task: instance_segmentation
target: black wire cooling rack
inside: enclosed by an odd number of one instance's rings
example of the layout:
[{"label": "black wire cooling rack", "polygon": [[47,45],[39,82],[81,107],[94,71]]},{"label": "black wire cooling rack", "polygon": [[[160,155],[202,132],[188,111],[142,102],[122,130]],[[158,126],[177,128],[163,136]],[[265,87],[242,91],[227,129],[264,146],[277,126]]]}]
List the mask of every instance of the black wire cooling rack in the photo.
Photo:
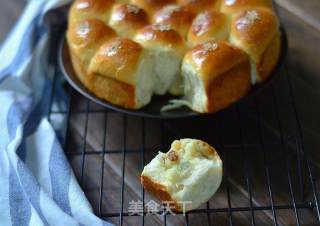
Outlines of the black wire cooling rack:
[{"label": "black wire cooling rack", "polygon": [[[301,124],[296,106],[290,72],[286,63],[282,68],[273,83],[253,97],[211,117],[191,119],[167,120],[156,120],[132,117],[104,109],[84,98],[65,83],[54,59],[52,63],[55,68],[50,91],[51,95],[48,116],[54,126],[77,178],[81,186],[98,216],[117,225],[286,225],[320,225],[319,198],[319,191],[317,187],[317,171],[304,146]],[[150,215],[144,208],[140,214],[128,212],[129,202],[140,200],[143,206],[153,198],[139,184],[139,174],[145,165],[160,150],[167,150],[172,140],[183,137],[200,138],[216,147],[224,163],[224,177],[220,189],[210,201],[196,210],[183,214],[172,215],[159,213]]]}]

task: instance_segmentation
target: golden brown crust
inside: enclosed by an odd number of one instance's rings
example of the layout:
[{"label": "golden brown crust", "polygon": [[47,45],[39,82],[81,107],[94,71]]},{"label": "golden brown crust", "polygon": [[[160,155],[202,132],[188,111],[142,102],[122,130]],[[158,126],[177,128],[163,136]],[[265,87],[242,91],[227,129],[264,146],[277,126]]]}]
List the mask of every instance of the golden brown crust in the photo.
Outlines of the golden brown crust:
[{"label": "golden brown crust", "polygon": [[116,37],[116,33],[112,29],[106,25],[102,21],[95,19],[90,19],[81,21],[71,24],[67,32],[67,37],[70,49],[71,49],[71,54],[74,54],[80,57],[82,60],[81,64],[83,64],[87,67],[91,59],[102,43],[106,42],[112,38]]},{"label": "golden brown crust", "polygon": [[177,201],[172,198],[166,187],[160,184],[153,181],[149,177],[142,175],[141,174],[140,180],[143,187],[157,198],[162,201],[171,203],[170,204],[170,209],[179,212],[183,211],[182,210],[181,206],[179,205]]},{"label": "golden brown crust", "polygon": [[240,11],[247,10],[245,9],[250,9],[258,7],[264,7],[272,9],[272,0],[222,0],[221,5],[221,9],[220,7],[221,12],[228,14],[238,13]]},{"label": "golden brown crust", "polygon": [[176,31],[165,25],[148,25],[138,31],[136,37],[134,38],[140,42],[138,43],[143,43],[144,46],[156,46],[160,44],[164,46],[169,46],[167,47],[174,48],[180,55],[184,54],[186,50],[186,46],[184,41],[183,39]]},{"label": "golden brown crust", "polygon": [[250,65],[249,61],[237,65],[237,66],[222,74],[213,81],[206,90],[208,98],[208,104],[207,106],[208,112],[216,112],[225,108],[231,104],[237,101],[246,95],[250,91],[251,87],[251,80],[249,75],[250,73]]},{"label": "golden brown crust", "polygon": [[73,54],[71,58],[73,65],[73,67],[80,80],[85,86],[87,88],[96,95],[101,98],[104,99],[113,104],[119,106],[132,109],[136,108],[135,97],[135,87],[131,85],[121,82],[115,80],[107,77],[96,74],[91,74],[86,72],[86,70],[81,63],[81,61],[77,56]]},{"label": "golden brown crust", "polygon": [[89,73],[95,73],[132,85],[136,85],[136,80],[135,73],[139,64],[140,59],[144,51],[141,45],[129,39],[123,38],[114,38],[102,45],[98,51],[92,59],[89,68]]},{"label": "golden brown crust", "polygon": [[113,0],[76,0],[72,5],[69,14],[69,24],[71,24],[77,21],[78,21],[95,18],[93,19],[100,19],[104,21],[107,21],[109,17],[110,10],[115,1]]},{"label": "golden brown crust", "polygon": [[219,2],[220,0],[182,0],[178,0],[178,3],[183,6],[184,6],[190,11],[196,14],[206,10],[218,10],[219,8]]},{"label": "golden brown crust", "polygon": [[118,32],[121,36],[130,38],[133,37],[136,31],[137,30],[148,24],[148,16],[144,10],[135,5],[129,4],[116,4],[113,8],[111,15],[110,22],[109,20],[109,25]]},{"label": "golden brown crust", "polygon": [[188,34],[188,42],[192,46],[212,40],[224,40],[228,38],[230,30],[230,25],[231,21],[227,15],[215,10],[209,11],[204,11],[197,16],[193,21]]},{"label": "golden brown crust", "polygon": [[181,36],[185,37],[188,31],[193,19],[195,15],[195,14],[191,12],[187,9],[184,7],[177,5],[169,5],[164,7],[154,15],[153,19],[153,23],[156,24],[161,24],[170,26],[174,30],[178,31]]},{"label": "golden brown crust", "polygon": [[248,45],[252,44],[257,46],[266,43],[270,44],[270,42],[278,31],[278,21],[276,16],[273,11],[265,8],[257,8],[253,10],[245,10],[240,12],[238,16],[233,19],[232,24],[231,31],[231,35],[234,39],[238,39]]},{"label": "golden brown crust", "polygon": [[[257,8],[254,10],[249,10],[241,11],[238,16],[233,19],[231,27],[231,31],[230,38],[231,42],[249,54],[253,62],[257,65],[258,69],[262,71],[259,82],[264,81],[270,74],[275,65],[279,58],[280,52],[280,43],[279,24],[276,16],[272,10],[265,8]],[[271,48],[271,50],[267,49]]]},{"label": "golden brown crust", "polygon": [[201,79],[205,87],[206,95],[208,99],[207,101],[206,112],[212,113],[221,110],[242,97],[251,89],[250,68],[250,60],[246,53],[238,48],[224,41],[211,41],[197,46],[188,52],[184,60],[184,64],[191,64],[195,70],[197,70],[198,75]]},{"label": "golden brown crust", "polygon": [[116,37],[116,34],[114,30],[107,26],[101,20],[93,19],[87,19],[89,20],[84,20],[70,25],[70,27],[67,32],[67,37],[70,43],[77,46],[82,46],[85,48],[89,48],[93,47],[91,45],[96,43],[97,40],[104,40],[106,36],[109,38]]},{"label": "golden brown crust", "polygon": [[153,15],[155,12],[159,10],[166,5],[171,4],[173,4],[177,1],[173,0],[131,0],[131,3],[136,5],[144,9],[149,15]]},{"label": "golden brown crust", "polygon": [[189,51],[186,55],[184,60],[192,65],[197,71],[199,75],[204,80],[209,84],[211,80],[224,73],[229,70],[235,66],[245,62],[249,61],[247,54],[234,46],[230,44],[225,41],[219,40],[221,41],[210,41],[203,44],[198,45]]}]

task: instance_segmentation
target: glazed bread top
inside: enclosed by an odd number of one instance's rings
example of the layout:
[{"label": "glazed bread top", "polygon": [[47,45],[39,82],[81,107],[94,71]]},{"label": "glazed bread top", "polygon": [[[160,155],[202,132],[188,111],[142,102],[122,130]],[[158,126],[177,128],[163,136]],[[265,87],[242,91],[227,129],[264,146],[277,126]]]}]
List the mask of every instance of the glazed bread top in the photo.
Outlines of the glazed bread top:
[{"label": "glazed bread top", "polygon": [[185,7],[192,12],[197,14],[204,10],[213,10],[217,9],[218,11],[220,4],[220,0],[209,0],[211,1],[205,0],[178,0],[178,3],[183,6]]},{"label": "glazed bread top", "polygon": [[188,34],[188,43],[192,46],[213,40],[225,40],[228,38],[230,31],[230,18],[225,14],[221,12],[215,10],[207,11],[207,10],[198,14],[196,18],[193,21]]},{"label": "glazed bread top", "polygon": [[69,24],[71,24],[76,21],[82,21],[86,19],[94,18],[102,20],[104,22],[109,20],[109,15],[112,7],[115,2],[115,0],[76,0],[72,5],[70,10],[69,19]]},{"label": "glazed bread top", "polygon": [[148,23],[148,16],[146,12],[141,8],[135,5],[131,4],[125,4],[127,3],[123,4],[115,4],[113,7],[110,18],[109,23],[110,26],[115,30],[116,30],[119,35],[119,36],[131,38],[135,33],[137,30],[147,25]]},{"label": "glazed bread top", "polygon": [[223,13],[230,14],[237,13],[242,10],[247,10],[252,9],[258,7],[264,7],[272,9],[272,0],[222,0],[220,8]]},{"label": "glazed bread top", "polygon": [[203,44],[198,45],[186,54],[184,60],[184,65],[190,65],[196,72],[205,82],[205,84],[210,84],[212,80],[213,80],[220,75],[245,62],[249,62],[249,58],[245,52],[238,48],[224,41],[210,41]]},{"label": "glazed bread top", "polygon": [[185,7],[177,5],[167,5],[157,12],[153,17],[153,23],[155,24],[159,24],[166,25],[175,30],[183,37],[185,37],[187,33],[195,15],[194,13],[193,13]]},{"label": "glazed bread top", "polygon": [[253,10],[247,10],[237,14],[232,20],[231,27],[230,41],[236,45],[240,47],[248,53],[255,63],[259,58],[263,53],[272,40],[279,32],[278,27],[278,21],[274,13],[271,9],[265,8],[260,7]]},{"label": "glazed bread top", "polygon": [[152,16],[155,12],[159,10],[163,7],[169,4],[173,4],[177,1],[173,0],[131,0],[130,2],[133,4],[138,6],[142,8],[146,11],[148,12],[148,14]]},{"label": "glazed bread top", "polygon": [[164,48],[166,47],[176,49],[174,50],[178,53],[176,54],[182,55],[186,52],[187,48],[186,44],[182,38],[177,32],[166,25],[149,25],[139,30],[136,35],[134,39],[135,41],[140,43],[144,46],[154,48]]},{"label": "glazed bread top", "polygon": [[109,77],[113,78],[119,81],[134,85],[136,82],[135,72],[138,66],[140,59],[144,52],[144,50],[141,45],[129,39],[117,37],[105,43],[100,47],[98,51],[92,59],[89,68],[89,73],[97,73],[101,75],[105,75]]}]

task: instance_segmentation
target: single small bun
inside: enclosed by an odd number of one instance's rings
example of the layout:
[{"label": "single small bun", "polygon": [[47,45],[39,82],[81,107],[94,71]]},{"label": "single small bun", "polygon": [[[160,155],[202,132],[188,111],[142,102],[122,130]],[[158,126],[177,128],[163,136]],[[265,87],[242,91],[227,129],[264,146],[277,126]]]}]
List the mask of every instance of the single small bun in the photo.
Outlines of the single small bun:
[{"label": "single small bun", "polygon": [[230,31],[230,24],[231,22],[228,16],[218,11],[213,10],[211,11],[204,11],[197,16],[194,20],[189,30],[188,37],[188,43],[192,46],[212,40],[225,40],[228,38]]},{"label": "single small bun", "polygon": [[164,7],[154,15],[153,19],[153,23],[156,24],[160,24],[169,26],[173,29],[177,31],[184,37],[186,36],[193,19],[195,15],[184,7],[177,5],[169,5]]},{"label": "single small bun", "polygon": [[272,0],[222,0],[221,5],[221,9],[220,7],[221,12],[228,14],[233,14],[243,10],[250,9],[258,7],[266,7],[272,9]]},{"label": "single small bun", "polygon": [[163,25],[150,25],[143,28],[139,30],[134,40],[139,43],[147,49],[150,53],[152,57],[154,67],[153,68],[153,73],[152,77],[155,79],[155,83],[154,90],[155,94],[162,95],[169,91],[171,85],[176,78],[176,77],[180,75],[180,66],[183,56],[186,51],[186,46],[184,41],[180,35],[176,31],[171,29],[168,25]]},{"label": "single small bun", "polygon": [[219,1],[221,0],[178,0],[178,3],[181,5],[186,7],[187,9],[196,14],[206,10],[218,10],[219,8]]},{"label": "single small bun", "polygon": [[70,10],[69,17],[69,24],[71,24],[75,22],[87,19],[99,19],[103,21],[108,21],[111,8],[115,1],[113,0],[76,0],[72,5]]},{"label": "single small bun", "polygon": [[[125,107],[138,108],[149,102],[152,94],[153,85],[153,81],[151,76],[152,70],[150,57],[146,51],[137,43],[129,39],[123,38],[114,38],[102,45],[94,57],[93,57],[89,66],[89,73],[115,80],[118,82],[131,86],[135,94],[129,99],[133,98],[132,105]],[[118,98],[110,99],[110,101],[117,105]],[[113,93],[116,97],[118,94]]]},{"label": "single small bun", "polygon": [[95,19],[91,19],[78,22],[71,25],[67,32],[67,37],[69,44],[70,42],[69,48],[71,48],[73,54],[80,58],[85,67],[87,67],[91,59],[94,55],[96,51],[100,48],[101,44],[112,38],[116,37],[116,33],[111,28],[106,25],[102,21]]},{"label": "single small bun", "polygon": [[174,211],[187,211],[198,208],[203,203],[207,202],[217,190],[221,184],[223,172],[222,162],[216,150],[208,144],[202,141],[193,139],[180,139],[182,140],[177,140],[172,143],[170,151],[166,153],[159,153],[149,164],[145,166],[141,176],[141,183],[145,189],[149,191],[162,201],[166,201],[171,203]]},{"label": "single small bun", "polygon": [[89,71],[92,73],[98,73],[118,80],[129,84],[134,85],[136,80],[135,73],[140,57],[143,52],[143,48],[137,43],[129,39],[121,38],[115,38],[101,46],[99,50],[92,60],[89,67]]},{"label": "single small bun", "polygon": [[116,30],[119,35],[123,37],[132,38],[135,34],[136,31],[141,28],[148,24],[148,17],[145,11],[137,6],[136,5],[128,4],[116,4],[113,8],[112,10],[111,17],[109,21],[109,25],[115,30]]},{"label": "single small bun", "polygon": [[149,15],[153,15],[155,12],[159,10],[166,5],[170,4],[174,4],[175,2],[175,0],[131,0],[131,3],[136,5],[144,9]]},{"label": "single small bun", "polygon": [[257,8],[254,10],[246,10],[242,11],[235,17],[233,19],[231,27],[230,42],[247,52],[251,58],[253,66],[253,73],[252,77],[253,83],[257,82],[261,82],[267,79],[278,60],[280,55],[280,45],[279,24],[276,16],[271,9],[263,8]]},{"label": "single small bun", "polygon": [[182,66],[182,75],[185,80],[185,92],[187,99],[190,104],[192,109],[199,112],[206,112],[210,113],[218,111],[228,106],[247,94],[251,88],[250,81],[250,60],[246,53],[224,41],[210,41],[203,44],[199,45],[192,49],[185,55]]},{"label": "single small bun", "polygon": [[149,25],[143,28],[138,31],[136,37],[135,35],[135,40],[137,41],[146,47],[151,48],[164,48],[168,49],[169,48],[174,50],[178,55],[182,55],[186,52],[187,48],[183,39],[175,30],[171,29],[171,27],[166,25],[156,24],[158,25]]}]

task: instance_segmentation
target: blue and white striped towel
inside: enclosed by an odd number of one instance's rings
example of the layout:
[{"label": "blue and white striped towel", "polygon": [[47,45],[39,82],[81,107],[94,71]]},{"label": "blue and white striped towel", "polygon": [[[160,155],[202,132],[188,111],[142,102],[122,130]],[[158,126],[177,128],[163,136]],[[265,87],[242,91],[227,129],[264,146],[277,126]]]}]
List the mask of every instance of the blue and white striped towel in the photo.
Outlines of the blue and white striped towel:
[{"label": "blue and white striped towel", "polygon": [[50,68],[48,62],[48,52],[50,32],[43,19],[49,10],[55,9],[69,2],[71,0],[30,0],[19,21],[2,46],[0,52],[0,180],[0,226],[14,225],[21,226],[61,225],[65,226],[82,225],[94,226],[99,225],[110,225],[94,215],[89,204],[77,182],[63,152],[52,127],[43,113],[44,104],[48,103],[46,84],[50,83]]}]

